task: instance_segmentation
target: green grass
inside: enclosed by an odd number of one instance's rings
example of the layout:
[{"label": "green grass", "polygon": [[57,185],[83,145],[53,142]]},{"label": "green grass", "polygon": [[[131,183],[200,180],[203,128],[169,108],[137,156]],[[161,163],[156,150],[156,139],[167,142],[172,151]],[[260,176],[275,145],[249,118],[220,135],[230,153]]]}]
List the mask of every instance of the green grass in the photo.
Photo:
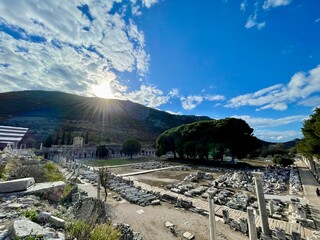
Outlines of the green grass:
[{"label": "green grass", "polygon": [[121,158],[119,159],[106,159],[88,160],[84,160],[80,162],[83,163],[83,164],[91,166],[98,166],[96,167],[103,166],[113,166],[126,164],[130,164],[148,162],[153,161],[150,159],[135,159]]},{"label": "green grass", "polygon": [[253,167],[265,167],[271,165],[273,165],[273,162],[271,161],[267,161],[255,160],[251,160],[243,159],[245,160],[240,160],[239,163],[246,163],[252,166]]}]

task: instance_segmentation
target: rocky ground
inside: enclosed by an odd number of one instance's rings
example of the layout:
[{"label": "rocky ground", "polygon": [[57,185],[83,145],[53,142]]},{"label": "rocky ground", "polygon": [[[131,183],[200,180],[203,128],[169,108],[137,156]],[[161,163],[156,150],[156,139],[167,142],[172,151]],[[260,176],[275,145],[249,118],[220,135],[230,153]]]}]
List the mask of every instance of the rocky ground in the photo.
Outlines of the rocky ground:
[{"label": "rocky ground", "polygon": [[[195,239],[205,240],[209,240],[209,227],[208,225],[209,221],[208,217],[193,213],[180,208],[176,208],[170,204],[162,202],[161,205],[142,207],[138,205],[132,204],[126,201],[118,201],[112,197],[119,195],[113,192],[109,192],[107,201],[112,210],[112,220],[115,222],[126,222],[136,231],[140,232],[144,240],[166,240],[183,239],[183,233],[188,232],[195,235]],[[219,240],[248,239],[246,236],[239,232],[234,231],[230,227],[223,224],[220,219],[217,218],[217,224],[218,238]],[[89,193],[89,196],[96,196],[97,192],[96,187],[89,183],[79,184],[79,188]],[[165,226],[166,222],[169,222],[175,225],[176,235],[171,233],[170,229]]]}]

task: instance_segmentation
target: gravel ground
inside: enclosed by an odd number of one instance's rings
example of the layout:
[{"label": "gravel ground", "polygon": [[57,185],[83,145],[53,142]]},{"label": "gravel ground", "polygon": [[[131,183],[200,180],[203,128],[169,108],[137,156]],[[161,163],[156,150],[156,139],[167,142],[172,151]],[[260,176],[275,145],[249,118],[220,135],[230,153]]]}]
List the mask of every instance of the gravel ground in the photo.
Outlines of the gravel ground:
[{"label": "gravel ground", "polygon": [[[209,240],[209,229],[208,225],[209,221],[208,217],[207,217],[181,209],[175,209],[171,204],[163,203],[158,206],[152,206],[142,207],[137,205],[131,204],[126,201],[117,202],[111,197],[116,193],[108,193],[108,203],[112,212],[113,222],[123,222],[129,224],[135,232],[140,232],[144,240],[160,240],[183,239],[182,234],[187,231],[195,235],[195,239],[202,240]],[[248,238],[239,232],[233,231],[229,226],[225,225],[220,221],[217,221],[218,240],[223,240],[243,240]],[[97,189],[90,184],[86,183],[87,184],[80,184],[78,187],[88,192],[89,196],[96,196]],[[165,227],[165,222],[168,221],[174,224],[177,234],[175,237],[169,229]],[[104,195],[102,191],[101,198],[104,199]]]}]

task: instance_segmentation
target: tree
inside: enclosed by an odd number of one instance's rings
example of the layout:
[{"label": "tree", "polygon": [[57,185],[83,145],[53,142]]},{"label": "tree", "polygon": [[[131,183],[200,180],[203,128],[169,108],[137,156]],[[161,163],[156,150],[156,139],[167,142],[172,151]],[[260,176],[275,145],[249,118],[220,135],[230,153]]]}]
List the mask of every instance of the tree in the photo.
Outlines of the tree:
[{"label": "tree", "polygon": [[122,150],[122,152],[125,154],[129,155],[132,160],[132,156],[137,153],[140,152],[141,148],[141,144],[138,141],[134,140],[130,140],[126,141],[123,145]]},{"label": "tree", "polygon": [[45,141],[44,143],[44,147],[51,147],[53,143],[53,141],[52,137],[53,139],[52,135],[49,135]]},{"label": "tree", "polygon": [[111,177],[111,173],[109,169],[105,168],[99,168],[99,176],[101,185],[104,189],[105,193],[105,201],[104,199],[105,203],[107,199],[107,190],[108,182],[110,181]]},{"label": "tree", "polygon": [[69,131],[67,141],[67,145],[72,145],[71,138],[71,131]]},{"label": "tree", "polygon": [[277,154],[275,155],[274,155],[273,159],[273,163],[276,164],[284,166],[286,166],[290,165],[294,163],[293,159],[286,156],[281,155]]},{"label": "tree", "polygon": [[157,156],[163,155],[172,150],[174,156],[177,152],[182,159],[185,153],[189,157],[209,160],[209,155],[214,159],[221,159],[226,151],[228,151],[234,160],[235,156],[240,159],[260,147],[260,141],[252,135],[253,130],[243,119],[227,118],[226,119],[203,121],[182,125],[178,127],[167,130],[158,137],[156,143],[157,153],[156,151]]},{"label": "tree", "polygon": [[65,132],[64,130],[62,134],[61,145],[65,145]]},{"label": "tree", "polygon": [[85,138],[85,144],[88,144],[89,140],[89,134],[87,130]]},{"label": "tree", "polygon": [[98,145],[96,152],[96,156],[99,158],[107,157],[108,155],[108,150],[107,150],[105,145],[100,145],[99,147]]},{"label": "tree", "polygon": [[308,120],[305,120],[303,126],[302,131],[304,138],[298,143],[297,147],[297,151],[301,153],[306,157],[312,157],[314,156],[318,158],[320,157],[320,108],[316,108],[314,112],[314,114],[312,114]]}]

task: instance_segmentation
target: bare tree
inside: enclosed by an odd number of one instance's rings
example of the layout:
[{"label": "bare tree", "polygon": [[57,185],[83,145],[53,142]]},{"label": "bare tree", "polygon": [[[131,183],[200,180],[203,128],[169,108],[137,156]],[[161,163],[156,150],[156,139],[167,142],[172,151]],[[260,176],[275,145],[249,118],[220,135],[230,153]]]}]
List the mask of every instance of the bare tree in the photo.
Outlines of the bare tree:
[{"label": "bare tree", "polygon": [[105,194],[105,200],[104,200],[106,203],[107,199],[107,187],[108,183],[111,178],[111,171],[107,168],[100,168],[99,171],[100,182],[103,188],[104,188]]}]

